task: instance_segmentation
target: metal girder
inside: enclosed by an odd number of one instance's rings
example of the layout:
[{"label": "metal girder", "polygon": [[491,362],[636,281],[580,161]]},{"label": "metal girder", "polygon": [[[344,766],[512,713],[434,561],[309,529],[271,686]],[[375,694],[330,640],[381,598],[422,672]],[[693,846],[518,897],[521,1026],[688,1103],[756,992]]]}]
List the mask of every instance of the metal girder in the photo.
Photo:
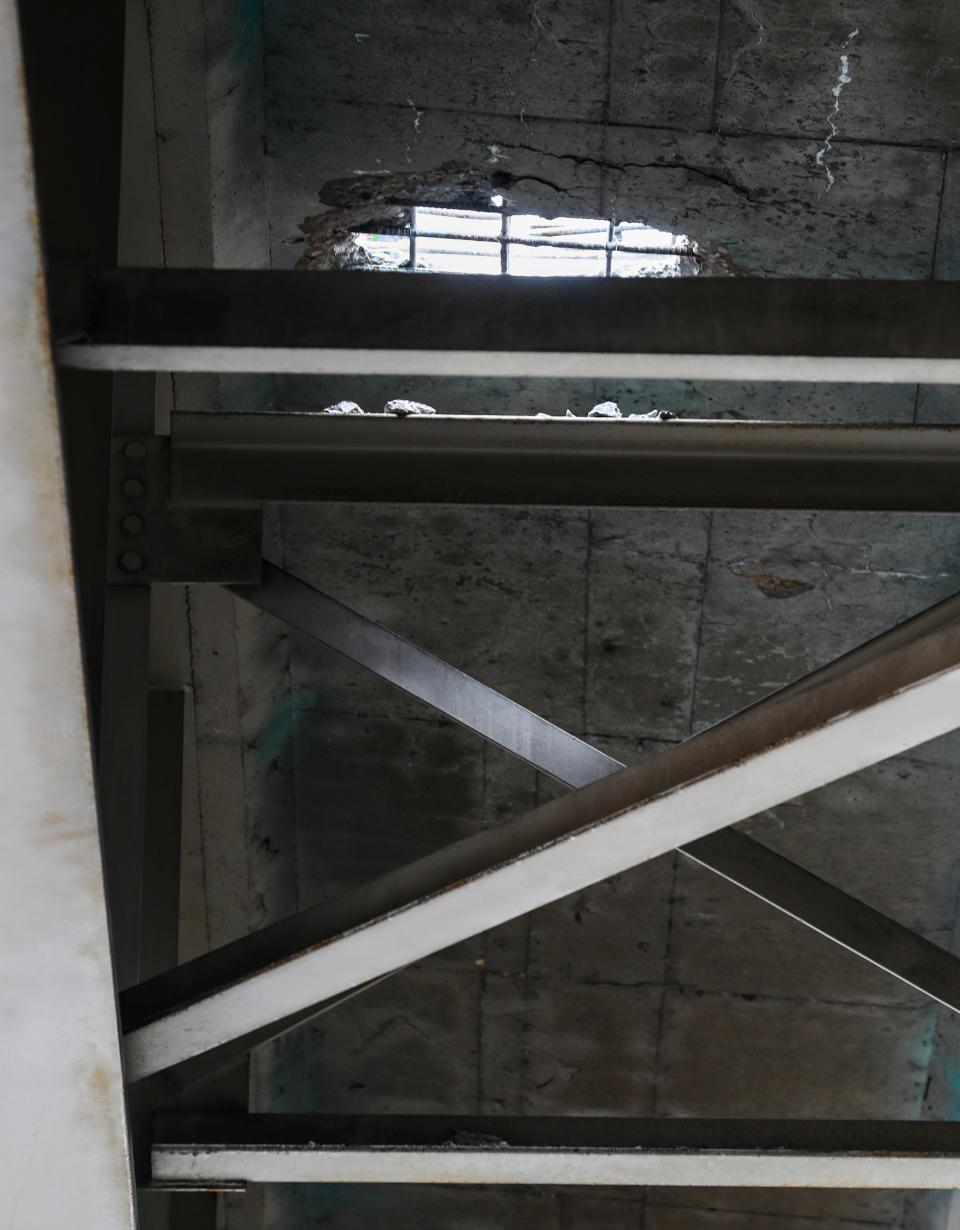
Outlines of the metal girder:
[{"label": "metal girder", "polygon": [[647,421],[483,416],[343,416],[274,413],[255,414],[183,413],[174,415],[172,473],[174,497],[188,503],[227,503],[250,500],[282,500],[601,506],[960,511],[960,427],[862,426],[704,420]]},{"label": "metal girder", "polygon": [[280,1182],[349,1183],[721,1186],[935,1189],[960,1187],[960,1124],[911,1121],[787,1121],[501,1117],[253,1115],[163,1118],[156,1124],[152,1154],[153,1182],[202,1188],[222,1186],[226,1182]]},{"label": "metal girder", "polygon": [[111,444],[111,491],[110,495],[107,580],[111,586],[144,586],[150,582],[189,583],[241,582],[255,583],[259,578],[262,543],[262,519],[260,507],[192,507],[187,503],[173,504],[170,495],[170,439],[161,435],[114,435]]},{"label": "metal girder", "polygon": [[872,642],[862,658],[785,691],[638,765],[575,791],[503,826],[482,831],[359,888],[242,939],[135,989],[125,1006],[127,1072],[136,1080],[253,1031],[612,875],[952,730],[960,721],[960,620],[940,615]]},{"label": "metal girder", "polygon": [[[394,633],[382,627],[265,560],[261,585],[231,587],[235,594],[298,629],[566,785],[578,788],[622,770],[625,765]],[[745,835],[727,828],[679,848],[681,853],[777,909],[955,1011],[960,1011],[960,959]],[[960,617],[960,599],[952,598],[902,626],[899,634],[903,641],[925,628]],[[869,658],[874,648],[868,644],[833,666],[833,672]]]},{"label": "metal girder", "polygon": [[5,175],[0,207],[0,559],[3,583],[0,599],[0,742],[7,767],[0,786],[0,975],[4,992],[0,1170],[7,1224],[23,1230],[79,1225],[109,1230],[132,1230],[134,1219],[115,1000],[54,375],[47,331],[46,303],[16,3],[0,0],[0,145]]},{"label": "metal girder", "polygon": [[91,369],[556,377],[960,383],[960,287],[950,282],[678,278],[674,279],[493,278],[439,274],[421,278],[398,273],[207,270],[117,269],[91,274],[86,287],[86,312],[58,324],[60,364]]}]

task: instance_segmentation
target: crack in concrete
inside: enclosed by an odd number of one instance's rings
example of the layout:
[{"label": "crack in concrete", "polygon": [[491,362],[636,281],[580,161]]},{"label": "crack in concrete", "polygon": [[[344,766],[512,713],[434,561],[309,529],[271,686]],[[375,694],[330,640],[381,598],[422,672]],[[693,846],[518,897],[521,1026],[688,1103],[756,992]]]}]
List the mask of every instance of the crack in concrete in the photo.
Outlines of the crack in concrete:
[{"label": "crack in concrete", "polygon": [[[603,171],[622,173],[631,170],[683,170],[689,174],[726,188],[754,204],[758,203],[749,190],[731,176],[721,174],[715,170],[708,171],[698,166],[682,161],[624,162],[620,163],[590,156],[570,154],[557,154],[524,144],[510,145],[511,149],[532,153],[540,157],[572,162],[577,165],[591,165]],[[528,175],[511,177],[511,182],[538,178]],[[497,146],[498,154],[502,152],[502,147]]]},{"label": "crack in concrete", "polygon": [[829,192],[835,182],[835,177],[830,166],[826,160],[832,148],[832,143],[839,133],[837,118],[839,114],[841,95],[844,89],[852,80],[849,68],[849,57],[846,50],[860,33],[859,26],[851,31],[841,46],[839,55],[837,80],[832,89],[833,104],[827,118],[828,132],[821,147],[815,157],[815,164],[824,170],[827,180],[823,193]]},{"label": "crack in concrete", "polygon": [[570,195],[570,190],[555,182],[540,176],[527,174],[520,176],[511,176],[511,184],[515,184],[523,182],[531,182],[538,183],[549,188],[555,192],[562,195]]}]

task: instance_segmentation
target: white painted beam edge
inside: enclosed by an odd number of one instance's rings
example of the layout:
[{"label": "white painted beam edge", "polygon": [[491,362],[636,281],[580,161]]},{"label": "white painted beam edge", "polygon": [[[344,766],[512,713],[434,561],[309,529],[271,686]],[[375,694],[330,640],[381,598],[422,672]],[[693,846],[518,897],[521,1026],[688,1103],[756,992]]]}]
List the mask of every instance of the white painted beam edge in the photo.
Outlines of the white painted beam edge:
[{"label": "white painted beam edge", "polygon": [[310,949],[131,1032],[124,1041],[130,1079],[142,1078],[403,966],[724,827],[939,736],[960,725],[960,666],[951,666],[865,707],[841,715],[824,725],[642,803],[577,834],[570,835],[446,891],[422,899],[321,946]]},{"label": "white painted beam edge", "polygon": [[174,1147],[154,1146],[151,1170],[156,1181],[200,1184],[237,1181],[289,1183],[500,1184],[550,1185],[671,1186],[945,1189],[960,1187],[960,1157],[907,1154],[818,1154],[797,1152],[594,1150],[561,1149],[357,1148],[281,1148],[270,1146]]},{"label": "white painted beam edge", "polygon": [[59,366],[92,370],[304,374],[348,374],[480,377],[628,378],[855,383],[960,384],[960,359],[735,355],[613,353],[403,349],[344,349],[69,343],[58,348],[57,359]]},{"label": "white painted beam edge", "polygon": [[16,0],[0,0],[0,145],[5,175],[0,201],[0,659],[0,740],[5,768],[0,785],[0,984],[4,989],[0,1057],[0,1181],[4,1205],[3,1224],[18,1230],[46,1230],[63,1225],[128,1230],[135,1225],[118,1031],[53,370],[48,338]]}]

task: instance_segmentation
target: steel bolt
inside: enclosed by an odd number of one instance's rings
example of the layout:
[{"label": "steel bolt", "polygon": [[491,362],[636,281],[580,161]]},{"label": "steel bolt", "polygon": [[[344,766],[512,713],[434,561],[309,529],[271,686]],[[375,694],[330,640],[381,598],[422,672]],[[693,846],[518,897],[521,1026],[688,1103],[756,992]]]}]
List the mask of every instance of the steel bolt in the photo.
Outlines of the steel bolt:
[{"label": "steel bolt", "polygon": [[126,459],[132,461],[142,461],[146,455],[146,447],[141,441],[128,441],[123,448],[123,454]]},{"label": "steel bolt", "polygon": [[145,484],[138,478],[128,478],[122,483],[122,492],[129,497],[139,497],[143,495],[145,491]]},{"label": "steel bolt", "polygon": [[127,551],[120,556],[119,563],[121,569],[128,573],[136,573],[142,569],[144,562],[143,558],[140,553],[133,551]]},{"label": "steel bolt", "polygon": [[135,514],[128,514],[122,518],[120,524],[123,532],[130,535],[138,535],[142,533],[144,529],[144,519]]}]

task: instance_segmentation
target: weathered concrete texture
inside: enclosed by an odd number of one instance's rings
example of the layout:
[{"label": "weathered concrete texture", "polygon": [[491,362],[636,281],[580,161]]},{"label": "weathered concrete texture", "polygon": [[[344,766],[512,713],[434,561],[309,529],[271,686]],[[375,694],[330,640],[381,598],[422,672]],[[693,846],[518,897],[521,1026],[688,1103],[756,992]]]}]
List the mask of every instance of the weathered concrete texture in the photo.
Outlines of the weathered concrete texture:
[{"label": "weathered concrete texture", "polygon": [[[572,6],[559,0],[538,0],[531,4],[485,0],[443,11],[428,0],[386,0],[361,8],[344,0],[318,6],[306,0],[274,0],[266,6],[271,95],[277,100],[310,98],[319,110],[326,100],[361,101],[374,96],[379,102],[415,108],[425,104],[458,111],[601,118],[606,97],[608,0],[589,0]],[[442,72],[443,66],[456,64],[456,71]]]},{"label": "weathered concrete texture", "polygon": [[797,1000],[786,1009],[780,1002],[669,989],[665,1000],[661,1062],[657,1102],[659,1113],[683,1116],[801,1118],[914,1118],[920,1111],[936,1014],[934,1007],[887,1009],[880,1014],[873,1007]]},{"label": "weathered concrete texture", "polygon": [[933,274],[939,280],[960,279],[960,208],[960,159],[956,150],[950,150],[943,153],[943,187],[937,249]]},{"label": "weathered concrete texture", "polygon": [[279,1107],[290,1110],[320,1109],[330,1113],[475,1113],[478,1095],[477,1050],[480,971],[474,969],[457,974],[425,965],[407,970],[300,1029],[306,1054],[313,1057],[293,1085],[286,1081],[275,1092]]},{"label": "weathered concrete texture", "polygon": [[[938,280],[954,280],[960,277],[960,158],[955,150],[944,153],[944,176],[937,245],[933,273]],[[925,424],[960,423],[960,386],[921,386],[918,391],[916,422]]]},{"label": "weathered concrete texture", "polygon": [[673,1207],[648,1202],[644,1230],[863,1230],[868,1226],[899,1226],[899,1210],[894,1215],[897,1220],[847,1219],[830,1215],[828,1206],[824,1217],[812,1218],[802,1213],[794,1215],[790,1207],[794,1193],[777,1192],[777,1202],[781,1207],[777,1212],[745,1214],[739,1211],[728,1211],[723,1208],[726,1193],[717,1191],[717,1207],[707,1209],[683,1206]]},{"label": "weathered concrete texture", "polygon": [[[719,69],[718,121],[723,131],[784,133],[826,138],[832,119],[843,140],[954,145],[960,116],[960,25],[955,7],[931,0],[904,6],[890,0],[880,3],[855,2],[839,7],[828,0],[814,0],[801,6],[769,4],[761,0],[735,0],[724,6]],[[834,91],[841,73],[840,55],[847,54],[849,82],[843,84],[836,113]]]},{"label": "weathered concrete texture", "polygon": [[[580,728],[583,713],[585,580],[588,547],[587,512],[578,509],[514,510],[402,506],[290,505],[283,512],[285,564],[312,583],[493,686],[567,728]],[[293,637],[292,680],[299,696],[315,692],[333,709],[421,716],[426,710],[351,664],[343,664],[302,636]]]},{"label": "weathered concrete texture", "polygon": [[[203,0],[206,77],[206,108],[209,137],[209,178],[212,233],[212,259],[206,263],[218,268],[268,268],[270,264],[270,214],[267,179],[264,76],[261,0]],[[220,375],[216,379],[219,408],[236,412],[269,408],[275,397],[275,380],[271,375]],[[190,397],[180,398],[181,409],[190,409]]]},{"label": "weathered concrete texture", "polygon": [[560,981],[536,981],[525,987],[522,1046],[521,1114],[621,1114],[643,1116],[651,1114],[661,995],[659,987],[625,988]]},{"label": "weathered concrete texture", "polygon": [[[923,1005],[923,997],[834,944],[703,869],[681,860],[678,869],[671,935],[671,972],[680,984],[700,989],[791,999],[805,997],[881,1004]],[[846,859],[823,870],[823,878],[865,898],[848,871],[854,860],[843,850]],[[798,836],[792,844],[802,847],[794,856],[801,861],[824,840],[815,828],[804,830],[805,841]],[[751,829],[757,839],[774,846],[765,827]],[[943,945],[948,938],[941,932],[928,932],[928,938]],[[856,848],[860,863],[865,862],[862,843]],[[861,835],[866,824],[857,827]],[[868,819],[878,818],[874,811]]]},{"label": "weathered concrete texture", "polygon": [[[761,383],[627,380],[596,382],[596,400],[609,399],[616,401],[625,412],[641,412],[654,408],[666,408],[685,418],[760,419],[782,421],[870,423],[912,423],[915,409],[916,389],[906,385],[847,385],[784,383]],[[482,395],[487,382],[477,391]]]},{"label": "weathered concrete texture", "polygon": [[[818,1219],[830,1226],[867,1225],[898,1226],[903,1197],[902,1193],[892,1191],[818,1191],[814,1189],[718,1189],[650,1188],[648,1195],[649,1223],[655,1226],[668,1209],[690,1213],[692,1226],[700,1224],[697,1218],[706,1217],[705,1225],[721,1230],[733,1215],[739,1218],[734,1224],[752,1230],[763,1227],[766,1218],[777,1217],[785,1220],[773,1223],[780,1230],[794,1225],[794,1218],[804,1227],[809,1225],[808,1219]],[[669,1226],[682,1224],[668,1219],[665,1224]],[[654,1215],[654,1208],[665,1212]],[[715,1221],[710,1220],[710,1214],[717,1216]]]},{"label": "weathered concrete texture", "polygon": [[699,727],[718,719],[863,642],[960,588],[959,531],[953,518],[887,514],[715,512],[697,686],[696,722]]},{"label": "weathered concrete texture", "polygon": [[694,666],[698,650],[709,520],[706,513],[600,509],[590,512],[586,654],[585,729],[604,733],[677,739],[690,734]]},{"label": "weathered concrete texture", "polygon": [[[955,823],[951,803],[958,791],[957,738],[951,737],[787,804],[744,825],[754,837],[945,947],[951,945],[960,867],[952,839]],[[925,999],[881,972],[704,871],[680,861],[671,930],[671,974],[681,986],[719,992],[921,1007]]]},{"label": "weathered concrete texture", "polygon": [[536,912],[531,916],[527,974],[533,978],[557,977],[590,984],[630,987],[642,984],[659,984],[662,978],[668,938],[669,908],[674,872],[674,856],[668,855],[645,866],[599,884]]},{"label": "weathered concrete texture", "polygon": [[307,906],[422,856],[482,827],[482,757],[478,739],[450,724],[333,713],[322,707],[296,710],[293,733],[294,755],[298,767],[296,799],[297,844],[301,902]]},{"label": "weathered concrete texture", "polygon": [[560,1230],[567,1225],[561,1221],[562,1202],[557,1195],[547,1190],[443,1187],[429,1188],[381,1186],[369,1187],[339,1185],[308,1188],[293,1196],[300,1208],[288,1220],[269,1230],[300,1230],[305,1226],[327,1226],[342,1230],[369,1230],[373,1226],[401,1230],[422,1230],[426,1227],[455,1227],[460,1223],[465,1207],[470,1209],[468,1224],[472,1230]]},{"label": "weathered concrete texture", "polygon": [[217,268],[265,268],[269,263],[269,215],[266,178],[262,25],[260,0],[207,0],[203,3],[206,68],[206,103],[210,143],[210,181],[214,255]]},{"label": "weathered concrete texture", "polygon": [[714,63],[722,5],[664,3],[659,0],[614,0],[611,11],[609,118],[611,122],[704,131],[711,126],[714,85]]},{"label": "weathered concrete texture", "polygon": [[297,909],[297,853],[293,826],[290,748],[274,737],[275,713],[284,711],[289,684],[286,629],[218,588],[197,586],[190,589],[189,612],[194,687],[201,827],[208,943],[214,947]]},{"label": "weathered concrete texture", "polygon": [[960,877],[960,850],[950,848],[957,825],[949,801],[960,794],[960,740],[955,734],[920,747],[914,754],[897,757],[784,805],[747,823],[749,831],[823,876],[833,878],[872,905],[894,915],[906,925],[949,945],[956,906],[956,892]]},{"label": "weathered concrete texture", "polygon": [[608,134],[605,158],[609,171],[607,199],[619,218],[640,219],[689,236],[708,250],[727,250],[736,269],[747,274],[776,277],[927,277],[934,249],[943,160],[937,150],[851,145],[836,146],[831,157],[834,186],[825,194],[823,170],[816,163],[817,144],[806,140],[676,133],[613,127]]}]

